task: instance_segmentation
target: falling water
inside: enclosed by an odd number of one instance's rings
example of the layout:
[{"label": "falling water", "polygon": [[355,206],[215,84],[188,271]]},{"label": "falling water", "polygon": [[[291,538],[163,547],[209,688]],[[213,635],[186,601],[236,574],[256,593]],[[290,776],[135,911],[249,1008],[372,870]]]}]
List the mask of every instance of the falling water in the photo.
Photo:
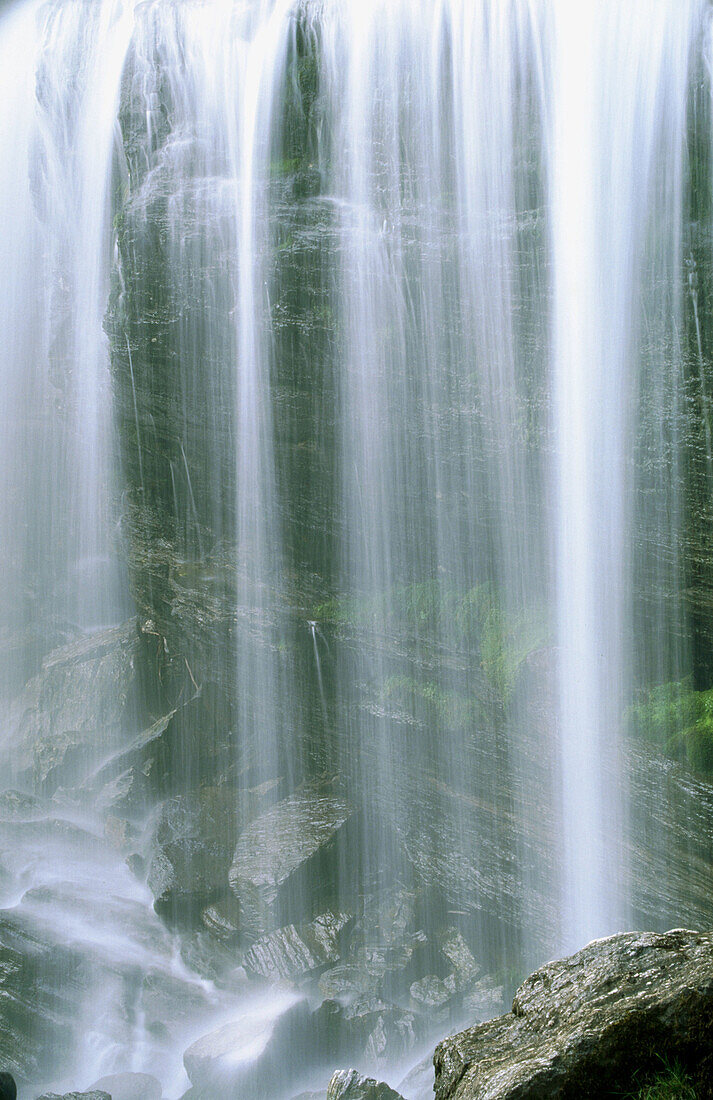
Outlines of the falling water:
[{"label": "falling water", "polygon": [[[118,1069],[156,1072],[172,1097],[184,1089],[183,1048],[216,1025],[231,1024],[243,1051],[263,1051],[244,1020],[253,1008],[268,1031],[297,995],[245,989],[241,952],[274,928],[344,911],[352,922],[349,972],[367,971],[399,947],[394,912],[412,906],[424,976],[440,981],[439,938],[457,933],[502,985],[545,957],[638,922],[685,924],[710,911],[666,866],[666,839],[654,816],[669,796],[626,735],[631,707],[652,689],[703,675],[704,611],[692,615],[695,533],[710,499],[709,212],[702,149],[709,158],[708,6],[701,0],[262,0],[16,0],[0,17],[0,201],[5,227],[0,244],[0,512],[3,757],[25,800],[0,812],[14,855],[0,866],[4,930],[48,937],[64,967],[83,959],[85,984],[64,1005],[75,1024],[54,1078],[46,1061],[21,1071],[29,1086],[86,1084]],[[205,850],[194,835],[186,879],[226,848],[272,860],[246,901],[239,862],[185,902],[165,902],[152,843],[193,798],[220,818]],[[301,799],[338,808],[348,825],[276,901],[293,839],[283,817]],[[293,1083],[321,1085],[324,1065],[304,1052]],[[175,737],[166,757],[146,755],[165,735]],[[166,1028],[150,1023],[156,987]],[[650,897],[652,867],[661,875],[660,899]],[[413,986],[394,996],[413,1009]],[[267,1081],[254,1096],[286,1092]]]}]

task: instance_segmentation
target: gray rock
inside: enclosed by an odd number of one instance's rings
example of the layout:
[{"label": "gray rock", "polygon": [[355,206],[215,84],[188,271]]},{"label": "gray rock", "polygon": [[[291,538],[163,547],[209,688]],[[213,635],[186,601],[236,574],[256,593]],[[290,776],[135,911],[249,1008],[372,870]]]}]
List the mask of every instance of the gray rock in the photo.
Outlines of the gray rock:
[{"label": "gray rock", "polygon": [[230,885],[239,900],[243,929],[247,934],[257,937],[279,926],[281,913],[287,904],[296,917],[308,916],[316,895],[326,894],[336,877],[338,861],[336,841],[352,814],[351,808],[344,798],[317,787],[305,787],[293,796],[279,802],[244,829],[238,840],[229,877]]},{"label": "gray rock", "polygon": [[341,1030],[349,1049],[354,1050],[373,1064],[382,1065],[403,1059],[413,1052],[421,1038],[421,1025],[417,1017],[411,1012],[384,1001],[378,997],[364,997],[346,1005],[342,1010],[342,1023]]},{"label": "gray rock", "polygon": [[455,995],[455,981],[443,981],[435,975],[428,975],[413,983],[410,988],[411,998],[421,1010],[438,1009],[447,1003]]},{"label": "gray rock", "polygon": [[36,1099],[38,1100],[113,1100],[112,1096],[106,1092],[93,1090],[88,1092],[73,1092],[64,1094],[46,1093]]},{"label": "gray rock", "polygon": [[143,1073],[120,1073],[103,1077],[92,1086],[92,1090],[103,1091],[110,1094],[112,1100],[161,1100],[162,1094],[162,1087],[160,1082],[151,1075]]},{"label": "gray rock", "polygon": [[13,707],[14,746],[19,774],[51,793],[60,784],[83,779],[90,767],[112,748],[118,746],[135,717],[138,694],[139,639],[136,621],[131,620],[124,625],[94,633],[53,651],[43,659],[41,672],[29,682]]},{"label": "gray rock", "polygon": [[318,987],[321,996],[327,1000],[349,1000],[366,995],[374,995],[379,991],[381,975],[374,975],[367,972],[362,966],[351,962],[340,964],[325,971],[319,978]]},{"label": "gray rock", "polygon": [[472,984],[481,970],[460,931],[453,926],[442,931],[438,938],[439,945],[442,953],[450,965],[454,975],[457,989],[462,990]]},{"label": "gray rock", "polygon": [[149,844],[151,854],[148,868],[147,883],[155,898],[155,909],[172,923],[193,925],[199,922],[202,910],[226,889],[228,871],[235,842],[236,829],[234,793],[230,789],[203,787],[190,795],[178,796],[165,802],[159,812]]},{"label": "gray rock", "polygon": [[272,980],[288,979],[295,980],[339,960],[339,937],[352,918],[349,914],[329,911],[317,917],[312,921],[299,927],[289,925],[258,939],[246,952],[243,963],[247,972]]},{"label": "gray rock", "polygon": [[283,995],[251,1006],[241,1017],[198,1040],[187,1049],[184,1055],[184,1064],[197,1096],[210,1100],[220,1097],[238,1097],[242,1100],[262,1100],[266,1097],[280,1095],[289,1088],[296,1090],[307,1087],[315,1069],[326,1065],[330,1056],[338,1057],[342,1051],[343,1037],[340,1030],[341,1017],[328,1005],[312,1013],[306,1000],[295,1003],[293,999]]},{"label": "gray rock", "polygon": [[240,919],[240,912],[238,899],[231,895],[220,899],[212,905],[205,908],[201,915],[202,923],[210,933],[218,939],[228,943],[234,943],[239,939]]},{"label": "gray rock", "polygon": [[366,1078],[353,1069],[336,1071],[330,1080],[327,1092],[327,1100],[403,1100],[402,1096],[383,1082],[379,1082],[372,1078]]},{"label": "gray rock", "polygon": [[436,1100],[546,1100],[551,1097],[593,1099],[612,1088],[625,1089],[632,1085],[632,1076],[660,1067],[661,1056],[681,1061],[696,1077],[700,1097],[712,1096],[713,1068],[713,935],[677,930],[661,935],[650,933],[626,933],[591,943],[575,955],[544,966],[529,977],[516,992],[511,1013],[444,1040],[435,1051]]},{"label": "gray rock", "polygon": [[485,976],[481,979],[476,981],[463,996],[463,1009],[474,1022],[484,1022],[502,1014],[506,1009],[503,987],[496,984],[495,979],[489,976]]}]

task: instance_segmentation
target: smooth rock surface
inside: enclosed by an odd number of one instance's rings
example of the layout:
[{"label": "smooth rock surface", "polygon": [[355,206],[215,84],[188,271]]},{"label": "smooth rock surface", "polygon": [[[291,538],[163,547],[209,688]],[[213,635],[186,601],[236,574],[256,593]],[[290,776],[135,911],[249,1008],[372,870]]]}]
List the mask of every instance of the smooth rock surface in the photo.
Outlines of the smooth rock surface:
[{"label": "smooth rock surface", "polygon": [[631,1085],[633,1075],[661,1068],[661,1057],[680,1061],[696,1078],[701,1099],[713,1094],[713,934],[676,930],[664,934],[628,933],[593,942],[576,954],[538,969],[518,988],[511,1013],[444,1040],[435,1050],[436,1100],[572,1100],[606,1096]]},{"label": "smooth rock surface", "polygon": [[400,1094],[383,1082],[378,1082],[373,1078],[366,1078],[353,1069],[336,1071],[329,1083],[327,1094],[327,1100],[403,1100]]}]

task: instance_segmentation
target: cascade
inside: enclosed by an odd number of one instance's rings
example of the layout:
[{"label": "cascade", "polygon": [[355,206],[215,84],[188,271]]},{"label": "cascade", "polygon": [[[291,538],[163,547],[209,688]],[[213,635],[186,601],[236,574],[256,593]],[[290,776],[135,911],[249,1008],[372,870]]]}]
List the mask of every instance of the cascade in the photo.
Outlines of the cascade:
[{"label": "cascade", "polygon": [[[36,1033],[13,1021],[14,1069],[26,1089],[87,1087],[113,1073],[154,1074],[165,1093],[290,1100],[305,1088],[325,1088],[336,1056],[397,1081],[454,1024],[495,1014],[531,966],[622,928],[706,925],[713,909],[696,861],[710,865],[706,786],[684,768],[711,773],[706,693],[713,683],[710,546],[711,121],[710,6],[699,0],[252,0],[13,0],[0,13],[0,331],[1,755],[7,778],[0,800],[0,952],[32,953],[35,996],[47,1019]],[[284,1036],[298,1053],[285,1068]]]}]

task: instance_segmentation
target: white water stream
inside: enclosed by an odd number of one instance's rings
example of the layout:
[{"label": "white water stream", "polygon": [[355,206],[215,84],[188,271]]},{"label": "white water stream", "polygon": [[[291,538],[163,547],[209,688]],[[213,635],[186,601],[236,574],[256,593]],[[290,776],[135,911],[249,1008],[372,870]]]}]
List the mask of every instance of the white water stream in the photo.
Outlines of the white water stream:
[{"label": "white water stream", "polygon": [[[293,783],[308,769],[315,727],[334,736],[336,762],[361,810],[358,864],[365,884],[384,872],[413,886],[417,863],[380,811],[396,791],[405,804],[403,834],[429,833],[429,861],[447,864],[454,834],[473,870],[475,913],[493,901],[487,881],[493,851],[503,874],[497,919],[478,928],[498,956],[536,961],[544,941],[558,952],[631,925],[630,805],[621,761],[623,716],[645,668],[670,681],[687,673],[680,562],[655,546],[676,544],[681,518],[678,440],[656,426],[647,465],[637,466],[643,392],[666,420],[681,397],[687,110],[710,9],[699,0],[311,0],[17,0],[0,15],[0,641],[7,640],[0,678],[3,711],[54,645],[126,619],[131,612],[121,521],[124,496],[105,321],[112,284],[126,294],[140,273],[118,263],[116,219],[130,214],[147,231],[136,247],[152,313],[151,235],[159,223],[171,336],[171,517],[204,562],[206,529],[235,546],[235,659],[225,676],[235,690],[240,766]],[[77,993],[76,1046],[54,1086],[84,1086],[114,1070],[152,1071],[170,1097],[182,1094],[182,1048],[204,1030],[245,1012],[244,991],[211,987],[177,959],[175,942],[151,911],[148,891],[102,841],[93,808],[73,803],[76,821],[60,806],[6,825],[5,907],[87,958],[86,987]],[[329,301],[316,320],[330,331],[308,444],[334,440],[318,472],[334,550],[320,603],[358,639],[339,647],[311,610],[306,621],[319,695],[310,714],[284,616],[301,578],[284,498],[291,471],[281,432],[289,402],[274,293],[293,238],[277,239],[287,200],[277,186],[294,168],[284,148],[289,95],[304,96],[298,64],[307,56],[316,69],[309,152],[299,171],[317,185],[305,205],[318,219],[320,267],[306,272]],[[168,986],[166,1013],[189,995],[188,1017],[159,1037],[145,1031],[138,990],[155,970]],[[162,428],[147,430],[138,379],[148,375],[126,335],[134,426],[143,494]],[[533,653],[549,666],[555,688],[554,722],[541,724],[539,698],[526,675]],[[503,841],[503,818],[479,810],[501,784],[519,842]],[[644,637],[636,634],[636,601],[646,587],[674,594],[656,602]],[[452,814],[452,795],[475,810],[438,835],[439,814]],[[532,757],[548,762],[541,791],[530,784]],[[9,770],[16,767],[10,731],[0,741]],[[412,795],[428,774],[428,802]],[[643,527],[653,550],[636,543]]]}]

